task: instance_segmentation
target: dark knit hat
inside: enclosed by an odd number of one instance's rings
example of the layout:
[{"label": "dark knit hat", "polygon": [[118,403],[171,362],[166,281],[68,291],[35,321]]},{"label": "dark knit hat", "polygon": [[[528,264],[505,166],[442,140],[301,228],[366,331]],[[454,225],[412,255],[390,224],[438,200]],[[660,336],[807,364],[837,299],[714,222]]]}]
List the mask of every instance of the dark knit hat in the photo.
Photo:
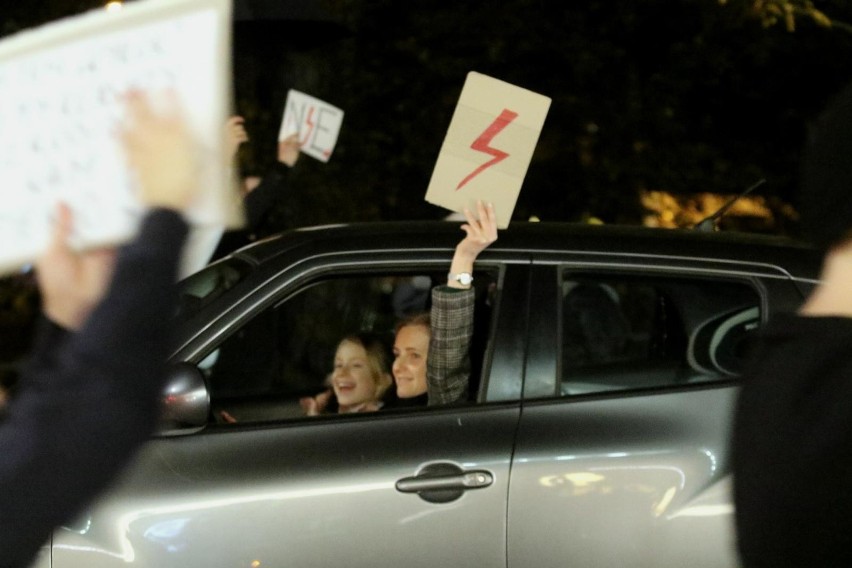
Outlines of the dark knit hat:
[{"label": "dark knit hat", "polygon": [[801,227],[805,237],[821,248],[828,249],[852,236],[852,83],[831,100],[810,131],[802,158],[800,191]]}]

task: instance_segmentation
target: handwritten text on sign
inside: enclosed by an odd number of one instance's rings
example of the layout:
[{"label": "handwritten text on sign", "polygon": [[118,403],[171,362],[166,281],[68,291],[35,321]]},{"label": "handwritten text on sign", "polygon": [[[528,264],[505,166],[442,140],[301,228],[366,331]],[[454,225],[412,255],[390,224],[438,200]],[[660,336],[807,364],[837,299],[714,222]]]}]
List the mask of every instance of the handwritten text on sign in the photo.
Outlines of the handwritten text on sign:
[{"label": "handwritten text on sign", "polygon": [[[115,133],[124,119],[122,95],[131,88],[155,94],[174,90],[186,111],[191,127],[208,145],[209,154],[219,156],[220,133],[225,109],[225,65],[219,62],[216,54],[226,52],[225,31],[229,16],[227,0],[160,0],[136,4],[112,15],[99,10],[0,41],[0,201],[0,243],[0,271],[33,259],[43,248],[50,233],[50,220],[57,201],[65,201],[74,213],[75,241],[81,246],[118,242],[133,234],[142,212]],[[204,160],[208,167],[199,173],[200,181],[208,190],[190,216],[196,223],[225,222],[228,215],[224,169],[220,160]]]},{"label": "handwritten text on sign", "polygon": [[459,212],[467,208],[475,212],[475,201],[480,200],[494,203],[499,228],[507,228],[551,102],[550,98],[472,71],[468,75],[438,157],[426,195],[428,202]]},{"label": "handwritten text on sign", "polygon": [[344,114],[342,110],[319,99],[291,89],[288,94],[278,140],[283,140],[294,134],[298,134],[300,145],[302,152],[324,162],[328,161],[336,145]]}]

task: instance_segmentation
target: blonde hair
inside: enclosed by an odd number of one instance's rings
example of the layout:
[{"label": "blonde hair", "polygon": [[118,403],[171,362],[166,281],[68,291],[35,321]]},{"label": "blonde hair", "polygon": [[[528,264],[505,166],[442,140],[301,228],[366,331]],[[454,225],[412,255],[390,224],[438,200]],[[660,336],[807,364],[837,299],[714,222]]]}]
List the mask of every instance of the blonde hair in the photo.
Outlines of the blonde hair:
[{"label": "blonde hair", "polygon": [[393,380],[389,371],[388,358],[388,350],[384,343],[379,337],[372,334],[364,333],[355,333],[344,337],[338,345],[338,349],[343,343],[348,342],[361,346],[364,349],[367,356],[368,366],[371,372],[374,382],[376,390],[375,396],[376,400],[380,400],[386,391],[392,384]]}]

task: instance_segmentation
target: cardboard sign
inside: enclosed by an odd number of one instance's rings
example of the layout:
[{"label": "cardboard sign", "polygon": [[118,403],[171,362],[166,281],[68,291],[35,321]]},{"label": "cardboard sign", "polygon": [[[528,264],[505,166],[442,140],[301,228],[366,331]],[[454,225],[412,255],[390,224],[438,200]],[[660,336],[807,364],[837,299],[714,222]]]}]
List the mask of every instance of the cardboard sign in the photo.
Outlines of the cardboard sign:
[{"label": "cardboard sign", "polygon": [[472,71],[468,75],[436,163],[425,198],[429,202],[460,213],[466,207],[472,211],[476,211],[475,202],[480,199],[494,204],[499,228],[507,228],[551,102],[550,98]]},{"label": "cardboard sign", "polygon": [[196,225],[239,225],[240,213],[228,195],[233,190],[222,155],[222,130],[228,107],[231,0],[147,0],[126,5],[119,11],[98,10],[14,35],[0,42],[0,243],[0,272],[10,270],[35,258],[47,243],[56,202],[66,202],[74,213],[74,244],[81,247],[118,243],[133,236],[144,211],[135,194],[135,183],[125,165],[124,152],[113,134],[124,120],[121,96],[131,88],[151,93],[155,105],[166,89],[176,92],[191,128],[205,147],[199,181],[205,191],[188,217]]},{"label": "cardboard sign", "polygon": [[322,162],[327,162],[331,156],[337,141],[344,114],[342,110],[326,102],[295,90],[291,89],[288,93],[285,105],[285,109],[279,134],[279,141],[285,139],[293,134],[298,134],[302,152]]}]

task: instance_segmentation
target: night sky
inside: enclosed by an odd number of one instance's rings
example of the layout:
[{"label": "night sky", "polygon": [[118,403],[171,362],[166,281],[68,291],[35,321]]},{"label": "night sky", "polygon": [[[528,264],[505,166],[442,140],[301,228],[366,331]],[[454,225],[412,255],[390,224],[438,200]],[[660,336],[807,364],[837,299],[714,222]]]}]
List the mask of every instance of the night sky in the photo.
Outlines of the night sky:
[{"label": "night sky", "polygon": [[[498,3],[459,3],[439,1],[341,0],[300,1],[238,0],[235,10],[234,43],[234,112],[245,116],[252,141],[240,151],[241,170],[261,174],[274,162],[275,143],[287,90],[294,87],[344,109],[346,116],[335,156],[327,165],[303,158],[291,176],[299,192],[273,217],[269,232],[295,225],[360,220],[440,217],[446,213],[422,199],[467,72],[477,71],[552,97],[553,103],[520,196],[515,218],[574,221],[592,215],[610,223],[638,223],[642,216],[639,192],[659,190],[677,195],[704,192],[731,195],[764,178],[768,180],[757,191],[777,213],[797,207],[798,158],[810,124],[827,99],[852,77],[852,34],[845,27],[824,28],[802,15],[791,33],[780,23],[766,27],[749,10],[751,1],[667,0],[606,0],[571,3],[537,0],[509,0]],[[101,2],[65,1],[22,3],[4,10],[2,30],[8,32],[105,4]],[[815,4],[838,23],[852,22],[852,4],[835,0]],[[789,220],[777,230],[796,233]]]}]

